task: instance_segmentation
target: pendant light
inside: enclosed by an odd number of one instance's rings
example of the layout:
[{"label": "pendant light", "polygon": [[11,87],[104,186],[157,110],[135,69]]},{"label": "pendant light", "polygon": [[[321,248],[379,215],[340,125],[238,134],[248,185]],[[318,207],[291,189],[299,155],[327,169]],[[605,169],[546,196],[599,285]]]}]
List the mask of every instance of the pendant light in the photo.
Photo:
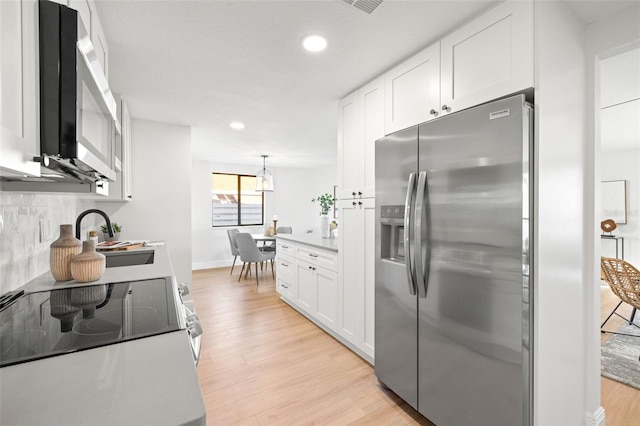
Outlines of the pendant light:
[{"label": "pendant light", "polygon": [[262,155],[263,159],[263,169],[259,171],[256,175],[256,191],[265,192],[270,192],[274,190],[273,177],[271,173],[267,170],[265,165],[268,155]]}]

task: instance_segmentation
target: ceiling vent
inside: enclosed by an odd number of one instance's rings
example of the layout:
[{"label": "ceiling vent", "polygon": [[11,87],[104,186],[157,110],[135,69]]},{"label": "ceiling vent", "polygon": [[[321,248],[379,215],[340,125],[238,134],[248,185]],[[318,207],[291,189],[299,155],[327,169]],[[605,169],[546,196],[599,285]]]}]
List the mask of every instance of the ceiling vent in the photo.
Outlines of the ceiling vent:
[{"label": "ceiling vent", "polygon": [[349,4],[369,14],[370,14],[381,4],[383,0],[342,0]]}]

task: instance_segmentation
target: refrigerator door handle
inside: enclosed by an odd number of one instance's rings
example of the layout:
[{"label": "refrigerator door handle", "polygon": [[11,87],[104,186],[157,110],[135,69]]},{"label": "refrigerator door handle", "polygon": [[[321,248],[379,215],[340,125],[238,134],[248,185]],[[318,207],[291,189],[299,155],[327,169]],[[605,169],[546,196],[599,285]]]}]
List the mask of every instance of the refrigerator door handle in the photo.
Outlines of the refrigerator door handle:
[{"label": "refrigerator door handle", "polygon": [[414,276],[415,261],[412,254],[411,245],[411,229],[413,222],[411,219],[412,206],[415,193],[416,173],[411,173],[409,177],[405,202],[404,223],[404,243],[405,263],[409,288],[409,293],[412,295],[416,295],[416,284]]},{"label": "refrigerator door handle", "polygon": [[[418,295],[421,298],[426,298],[429,266],[428,264],[429,260],[427,255],[428,253],[427,247],[423,247],[423,220],[423,210],[425,207],[425,192],[427,184],[427,171],[421,171],[418,178],[415,213],[414,214],[415,219],[414,232],[414,257]],[[423,262],[427,262],[426,266]]]}]

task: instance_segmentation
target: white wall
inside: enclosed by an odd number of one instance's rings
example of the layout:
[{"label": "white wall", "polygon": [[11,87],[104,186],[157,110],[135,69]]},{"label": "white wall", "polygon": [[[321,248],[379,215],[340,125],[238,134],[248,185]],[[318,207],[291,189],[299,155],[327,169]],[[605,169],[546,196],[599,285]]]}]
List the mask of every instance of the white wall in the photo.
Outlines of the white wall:
[{"label": "white wall", "polygon": [[[585,190],[587,201],[585,208],[585,216],[587,220],[585,233],[587,237],[584,264],[585,282],[590,282],[592,277],[600,277],[600,267],[601,245],[599,224],[600,220],[600,183],[604,174],[602,166],[604,160],[601,152],[600,109],[599,60],[640,45],[640,4],[636,4],[606,18],[591,24],[587,27],[587,67],[589,71],[589,87],[593,90],[587,103],[590,107],[588,148],[587,171],[588,186]],[[585,373],[588,387],[587,402],[588,424],[604,425],[604,411],[596,408],[600,403],[600,335],[599,331],[600,319],[600,287],[595,285],[586,288],[582,299],[587,307],[585,323],[589,331],[587,336],[592,341],[586,343],[592,349],[587,354],[587,364]]]},{"label": "white wall", "polygon": [[[603,152],[601,156],[601,181],[618,180],[626,180],[627,198],[627,224],[619,224],[614,234],[625,238],[625,259],[640,269],[640,141],[638,141],[639,148],[630,150]],[[611,241],[601,240],[601,256],[615,257],[615,243]]]},{"label": "white wall", "polygon": [[[293,233],[300,233],[312,229],[318,232],[319,224],[319,206],[311,202],[312,198],[325,192],[332,193],[335,182],[336,170],[335,166],[313,169],[274,168],[267,165],[267,169],[274,175],[274,192],[265,193],[265,227],[242,227],[243,232],[262,233],[268,226],[272,226],[272,219],[274,214],[278,215],[278,226],[293,226]],[[254,174],[262,167],[258,158],[255,166],[227,164],[198,160],[193,160],[191,200],[192,204],[192,255],[193,269],[202,269],[226,266],[230,266],[233,260],[230,251],[226,228],[212,228],[211,193],[211,173],[216,172],[245,174]]]},{"label": "white wall", "polygon": [[98,203],[99,207],[108,213],[112,221],[118,222],[123,228],[121,239],[165,240],[177,281],[191,284],[191,136],[189,127],[168,124],[143,120],[132,120],[132,201],[119,203],[105,202]]},{"label": "white wall", "polygon": [[536,182],[534,246],[534,425],[572,425],[585,424],[587,393],[594,390],[587,389],[586,366],[587,346],[586,339],[585,311],[594,308],[583,304],[585,288],[594,282],[583,282],[583,261],[586,255],[584,230],[585,212],[584,202],[587,113],[586,27],[564,3],[541,1],[535,5],[536,45],[535,119],[536,123]]}]

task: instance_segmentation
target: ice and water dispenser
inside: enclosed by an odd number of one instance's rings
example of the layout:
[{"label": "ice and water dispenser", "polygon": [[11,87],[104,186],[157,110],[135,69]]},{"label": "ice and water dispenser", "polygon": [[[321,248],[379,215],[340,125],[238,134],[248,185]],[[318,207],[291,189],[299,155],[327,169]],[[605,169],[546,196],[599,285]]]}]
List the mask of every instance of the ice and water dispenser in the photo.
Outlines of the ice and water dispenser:
[{"label": "ice and water dispenser", "polygon": [[404,242],[404,221],[405,205],[388,205],[386,206],[381,206],[381,258],[391,261],[405,263]]}]

